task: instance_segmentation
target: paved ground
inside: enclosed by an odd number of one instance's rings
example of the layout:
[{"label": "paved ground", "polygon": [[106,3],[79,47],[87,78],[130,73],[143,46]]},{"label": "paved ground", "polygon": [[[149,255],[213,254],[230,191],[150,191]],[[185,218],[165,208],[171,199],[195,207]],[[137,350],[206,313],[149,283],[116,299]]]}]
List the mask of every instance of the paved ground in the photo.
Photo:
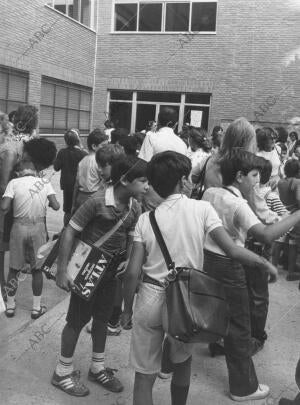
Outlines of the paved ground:
[{"label": "paved ground", "polygon": [[[30,291],[30,276],[20,286],[20,292],[18,300],[18,311],[14,319],[6,319],[4,315],[0,315],[0,377],[0,405],[69,405],[73,404],[108,405],[132,405],[133,372],[128,365],[128,358],[130,331],[123,331],[120,337],[109,337],[106,358],[110,367],[119,369],[119,376],[125,386],[125,391],[118,395],[107,392],[93,383],[88,382],[86,377],[90,361],[91,347],[91,338],[86,332],[82,332],[75,358],[76,367],[81,369],[83,377],[91,391],[90,395],[82,400],[68,396],[55,388],[49,383],[57,358],[60,342],[60,335],[64,322],[68,301],[66,294],[57,289],[52,281],[45,284],[45,301],[51,310],[43,317],[36,321],[30,319],[31,298]],[[257,354],[254,359],[259,380],[270,385],[273,395],[267,400],[248,402],[248,405],[275,405],[281,396],[294,397],[297,390],[294,380],[295,365],[299,356],[300,338],[300,297],[296,282],[286,282],[284,278],[285,274],[281,273],[278,283],[270,286],[270,313],[267,326],[269,339],[263,351]],[[228,386],[225,362],[223,358],[211,359],[205,346],[198,346],[194,358],[189,405],[228,405],[233,403],[228,397]],[[170,405],[169,382],[159,380],[155,386],[155,405]],[[49,230],[53,233],[60,229],[62,221],[62,213],[49,213]],[[56,175],[53,182],[58,192],[58,176]]]}]

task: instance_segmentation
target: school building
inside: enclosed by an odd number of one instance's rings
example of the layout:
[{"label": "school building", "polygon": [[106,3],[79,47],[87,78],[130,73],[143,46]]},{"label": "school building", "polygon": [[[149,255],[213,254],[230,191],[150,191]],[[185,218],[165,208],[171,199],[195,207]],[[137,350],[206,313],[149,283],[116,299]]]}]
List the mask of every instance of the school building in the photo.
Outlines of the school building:
[{"label": "school building", "polygon": [[252,122],[275,125],[286,124],[300,116],[300,28],[299,24],[300,10],[299,0],[169,0],[31,0],[22,6],[19,0],[4,0],[2,6],[2,18],[0,42],[0,111],[10,112],[22,103],[36,104],[40,112],[40,134],[51,136],[61,136],[67,128],[76,127],[85,135],[94,126],[103,127],[103,123],[108,116],[120,127],[125,127],[133,131],[144,129],[149,120],[156,119],[162,106],[169,105],[177,109],[179,116],[178,126],[188,123],[210,129],[220,123],[226,125],[237,117],[244,116]]}]

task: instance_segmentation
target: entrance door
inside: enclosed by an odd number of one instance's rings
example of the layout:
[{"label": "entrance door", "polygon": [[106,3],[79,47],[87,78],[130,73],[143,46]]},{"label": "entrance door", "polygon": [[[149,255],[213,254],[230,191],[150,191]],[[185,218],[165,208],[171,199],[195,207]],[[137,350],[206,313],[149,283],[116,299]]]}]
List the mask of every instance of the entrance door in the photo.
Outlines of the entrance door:
[{"label": "entrance door", "polygon": [[146,129],[147,126],[149,121],[155,120],[156,112],[156,105],[154,104],[137,104],[136,119],[136,131],[139,132]]}]

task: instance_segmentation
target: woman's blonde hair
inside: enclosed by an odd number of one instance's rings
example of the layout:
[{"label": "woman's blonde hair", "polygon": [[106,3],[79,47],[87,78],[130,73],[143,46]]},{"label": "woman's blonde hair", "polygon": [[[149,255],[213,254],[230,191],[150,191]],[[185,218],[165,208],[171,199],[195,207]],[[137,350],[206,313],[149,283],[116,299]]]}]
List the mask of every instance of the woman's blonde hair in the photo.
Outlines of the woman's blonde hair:
[{"label": "woman's blonde hair", "polygon": [[219,159],[222,159],[228,157],[233,149],[234,148],[240,148],[246,151],[255,153],[257,148],[256,139],[256,134],[254,128],[245,118],[241,117],[232,122],[227,129],[224,136],[219,152]]}]

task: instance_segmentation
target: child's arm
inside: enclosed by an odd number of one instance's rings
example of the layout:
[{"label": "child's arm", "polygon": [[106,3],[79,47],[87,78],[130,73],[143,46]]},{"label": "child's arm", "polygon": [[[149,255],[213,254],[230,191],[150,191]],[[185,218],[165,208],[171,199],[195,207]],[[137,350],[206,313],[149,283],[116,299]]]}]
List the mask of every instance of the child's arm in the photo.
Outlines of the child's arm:
[{"label": "child's arm", "polygon": [[264,243],[271,244],[275,240],[287,232],[300,221],[300,209],[294,213],[284,218],[278,222],[274,224],[269,225],[257,224],[250,228],[248,232],[248,236],[252,236],[258,241]]},{"label": "child's arm", "polygon": [[123,311],[121,322],[122,326],[124,326],[130,321],[132,314],[132,309],[134,297],[138,284],[139,280],[139,276],[141,271],[144,260],[145,250],[143,243],[134,241],[129,261],[123,281],[124,313]]},{"label": "child's arm", "polygon": [[50,207],[54,210],[59,210],[60,206],[59,202],[58,202],[55,194],[50,194],[52,195],[48,195],[49,207]]},{"label": "child's arm", "polygon": [[78,172],[77,170],[77,174],[75,183],[73,191],[72,202],[71,216],[72,215],[73,215],[75,211],[76,201],[79,189],[79,183]]},{"label": "child's arm", "polygon": [[245,248],[236,245],[226,231],[224,227],[218,227],[210,232],[210,236],[219,247],[225,252],[227,256],[237,261],[246,266],[256,268],[260,268],[268,272],[272,277],[275,281],[278,273],[276,268],[269,262],[264,258],[252,252]]},{"label": "child's arm", "polygon": [[4,194],[6,187],[10,179],[11,174],[16,163],[16,156],[13,152],[9,151],[4,155],[4,156],[1,168],[0,179],[0,197]]},{"label": "child's arm", "polygon": [[0,209],[3,214],[7,214],[5,213],[9,212],[13,199],[9,197],[3,197],[1,200],[0,205]]}]

